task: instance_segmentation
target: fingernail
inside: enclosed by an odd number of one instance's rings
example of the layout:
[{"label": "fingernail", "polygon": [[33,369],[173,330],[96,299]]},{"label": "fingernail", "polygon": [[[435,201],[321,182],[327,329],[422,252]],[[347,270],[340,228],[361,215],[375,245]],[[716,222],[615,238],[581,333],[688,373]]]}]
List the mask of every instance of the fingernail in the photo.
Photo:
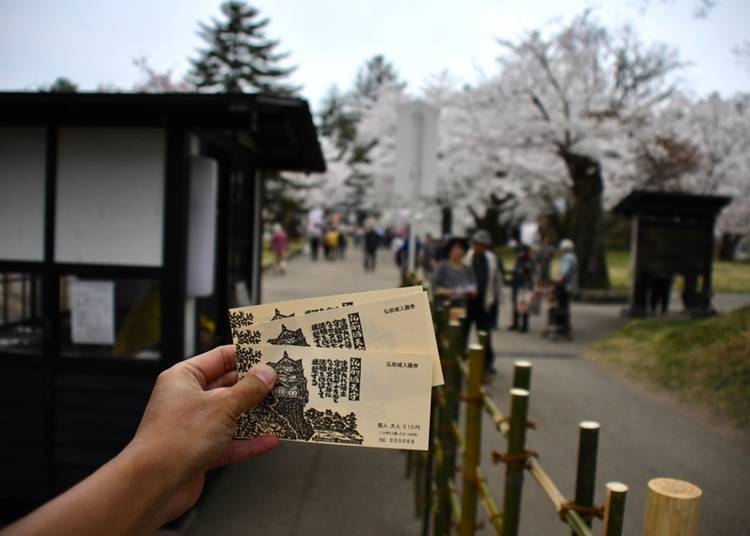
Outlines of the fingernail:
[{"label": "fingernail", "polygon": [[275,370],[271,367],[267,365],[263,364],[259,364],[254,366],[250,369],[250,372],[267,384],[269,388],[273,386],[276,380],[276,374]]}]

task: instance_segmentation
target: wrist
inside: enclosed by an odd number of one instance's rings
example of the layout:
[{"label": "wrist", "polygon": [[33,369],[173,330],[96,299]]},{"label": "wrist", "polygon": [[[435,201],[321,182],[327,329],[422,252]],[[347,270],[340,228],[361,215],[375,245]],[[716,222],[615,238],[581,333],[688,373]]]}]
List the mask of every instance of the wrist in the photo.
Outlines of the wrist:
[{"label": "wrist", "polygon": [[113,461],[118,468],[125,474],[124,478],[132,482],[133,487],[138,489],[145,495],[156,500],[171,495],[186,478],[185,471],[175,460],[174,454],[155,448],[135,437]]}]

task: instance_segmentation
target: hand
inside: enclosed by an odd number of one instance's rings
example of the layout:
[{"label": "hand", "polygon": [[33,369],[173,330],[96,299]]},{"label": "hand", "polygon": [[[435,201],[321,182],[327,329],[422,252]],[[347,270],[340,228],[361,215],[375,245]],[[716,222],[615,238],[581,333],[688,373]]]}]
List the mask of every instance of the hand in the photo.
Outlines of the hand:
[{"label": "hand", "polygon": [[77,485],[12,525],[4,528],[1,532],[8,535],[89,534],[137,535],[151,533],[195,504],[202,490],[206,471],[224,464],[239,462],[266,452],[277,446],[278,438],[270,436],[235,442],[233,436],[237,419],[245,411],[255,406],[268,394],[276,379],[275,370],[265,365],[254,366],[242,380],[238,382],[233,346],[223,346],[177,364],[160,374],[135,437],[121,453]]},{"label": "hand", "polygon": [[134,439],[123,454],[130,450],[166,464],[173,460],[168,474],[172,474],[173,492],[160,511],[164,522],[173,519],[194,505],[201,493],[206,471],[226,464],[239,462],[270,451],[278,445],[278,437],[267,436],[246,440],[233,440],[237,418],[245,411],[255,406],[268,394],[276,379],[276,372],[268,365],[257,365],[238,383],[233,345],[226,345],[179,363],[160,374]]}]

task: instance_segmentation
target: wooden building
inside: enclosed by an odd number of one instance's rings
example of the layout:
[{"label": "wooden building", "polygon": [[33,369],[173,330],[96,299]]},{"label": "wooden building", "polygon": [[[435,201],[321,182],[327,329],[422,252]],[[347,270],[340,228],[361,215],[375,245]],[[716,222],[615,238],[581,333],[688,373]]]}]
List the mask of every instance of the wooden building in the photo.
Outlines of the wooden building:
[{"label": "wooden building", "polygon": [[0,515],[7,520],[18,516],[85,477],[121,449],[132,436],[158,372],[207,346],[230,341],[227,308],[260,301],[262,170],[324,171],[325,165],[308,105],[304,100],[261,95],[0,93],[0,430]]},{"label": "wooden building", "polygon": [[671,287],[674,278],[679,275],[684,281],[682,297],[686,312],[697,317],[711,313],[713,260],[715,252],[715,224],[718,213],[731,201],[730,197],[636,190],[624,198],[614,207],[613,212],[631,218],[631,277],[629,306],[626,312],[630,316],[647,316],[652,294],[659,285]]}]

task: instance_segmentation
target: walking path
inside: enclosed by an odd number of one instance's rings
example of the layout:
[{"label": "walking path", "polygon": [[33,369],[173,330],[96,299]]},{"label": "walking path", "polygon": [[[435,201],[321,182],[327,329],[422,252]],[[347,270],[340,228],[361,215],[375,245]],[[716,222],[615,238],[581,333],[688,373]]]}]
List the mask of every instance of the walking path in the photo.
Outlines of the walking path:
[{"label": "walking path", "polygon": [[[248,534],[270,536],[353,536],[418,535],[420,525],[414,514],[412,483],[404,478],[405,455],[395,450],[328,446],[283,442],[277,449],[265,456],[224,470],[202,499],[185,534],[214,536]],[[268,271],[264,274],[262,296],[265,302],[393,287],[398,285],[399,279],[390,254],[379,251],[379,265],[374,273],[364,273],[361,253],[349,251],[346,260],[330,262],[321,260],[314,264],[306,257],[298,257],[291,261],[286,276],[275,276]]]},{"label": "walking path", "polygon": [[[531,333],[523,335],[502,330],[492,333],[499,374],[489,390],[502,409],[507,410],[513,359],[529,359],[533,365],[530,414],[538,428],[529,432],[528,447],[541,453],[541,461],[565,495],[572,496],[578,436],[577,425],[582,420],[598,420],[601,424],[596,501],[602,500],[605,482],[620,479],[632,488],[627,500],[625,534],[634,535],[641,533],[646,483],[652,477],[665,476],[686,479],[700,486],[704,492],[701,514],[702,535],[740,535],[746,530],[743,509],[750,490],[750,444],[689,411],[580,357],[584,345],[622,324],[618,306],[574,305],[573,315],[576,338],[573,342],[554,342],[541,339],[539,318],[533,319]],[[185,533],[190,535],[261,534],[272,536],[314,535],[418,535],[420,524],[414,515],[412,482],[404,478],[404,455],[398,451],[322,446],[284,442],[277,450],[263,457],[224,470],[206,491]],[[396,286],[399,278],[389,253],[381,251],[376,273],[364,273],[359,252],[350,253],[345,261],[313,263],[302,256],[292,261],[286,276],[265,275],[263,283],[264,302]],[[527,474],[522,511],[521,534],[530,536],[571,534],[558,519],[545,495]],[[490,464],[491,450],[505,451],[505,444],[488,419],[484,419],[482,465],[495,497],[502,505],[502,476],[504,469]],[[501,324],[506,325],[509,313],[504,307]],[[748,297],[722,301],[737,305]]]}]

